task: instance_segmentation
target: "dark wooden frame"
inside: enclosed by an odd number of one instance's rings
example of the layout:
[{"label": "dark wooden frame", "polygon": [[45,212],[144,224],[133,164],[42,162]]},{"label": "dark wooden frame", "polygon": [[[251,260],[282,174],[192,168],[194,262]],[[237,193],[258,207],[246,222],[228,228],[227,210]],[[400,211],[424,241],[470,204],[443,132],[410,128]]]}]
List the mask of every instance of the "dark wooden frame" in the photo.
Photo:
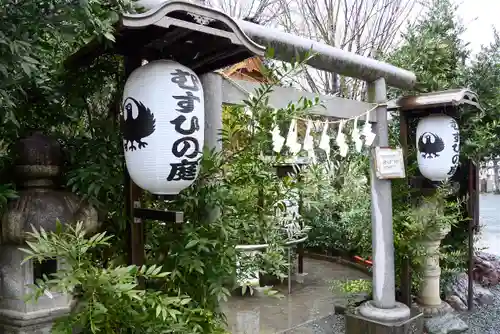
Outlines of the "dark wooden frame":
[{"label": "dark wooden frame", "polygon": [[[473,305],[473,273],[474,265],[473,261],[474,251],[474,233],[479,223],[479,169],[476,162],[469,159],[466,168],[468,173],[467,178],[468,187],[467,192],[468,196],[467,209],[470,219],[468,225],[468,309],[472,311]],[[409,129],[409,123],[412,118],[417,117],[422,117],[422,115],[435,113],[443,111],[432,108],[431,110],[422,109],[413,111],[410,110],[400,111],[400,143],[403,149],[406,168],[408,159],[408,140],[410,136]],[[412,302],[411,293],[411,259],[406,259],[402,264],[402,271],[400,279],[401,293],[401,301],[410,307]],[[457,118],[458,114],[458,106],[452,107],[443,107],[451,117]],[[411,180],[406,178],[409,187],[411,187]]]}]

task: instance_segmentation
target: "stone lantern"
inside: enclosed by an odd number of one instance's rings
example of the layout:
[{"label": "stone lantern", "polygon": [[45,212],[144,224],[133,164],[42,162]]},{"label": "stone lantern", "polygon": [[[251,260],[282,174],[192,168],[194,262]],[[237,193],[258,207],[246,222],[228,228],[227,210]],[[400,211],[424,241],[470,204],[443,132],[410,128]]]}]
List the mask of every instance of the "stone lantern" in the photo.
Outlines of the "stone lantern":
[{"label": "stone lantern", "polygon": [[25,296],[30,293],[28,286],[44,275],[49,276],[64,265],[57,259],[47,260],[41,263],[31,260],[21,265],[25,255],[19,248],[25,244],[25,232],[32,231],[32,226],[37,229],[43,228],[48,231],[54,231],[57,218],[63,225],[82,220],[88,232],[95,231],[98,225],[97,211],[72,193],[57,188],[57,182],[60,177],[62,162],[62,151],[59,143],[37,131],[18,142],[15,148],[17,155],[15,170],[19,198],[10,202],[2,218],[0,228],[0,334],[27,333],[49,333],[54,319],[69,311],[72,299],[70,296],[52,292],[52,298],[43,295],[37,302],[25,302]]}]

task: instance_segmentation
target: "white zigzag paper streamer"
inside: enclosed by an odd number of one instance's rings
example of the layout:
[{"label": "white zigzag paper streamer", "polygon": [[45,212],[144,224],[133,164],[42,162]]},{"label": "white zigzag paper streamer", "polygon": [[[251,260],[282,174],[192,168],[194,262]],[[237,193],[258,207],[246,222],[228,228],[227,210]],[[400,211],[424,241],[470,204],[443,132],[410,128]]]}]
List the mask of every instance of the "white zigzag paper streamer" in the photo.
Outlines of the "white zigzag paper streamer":
[{"label": "white zigzag paper streamer", "polygon": [[329,124],[328,121],[325,121],[323,127],[321,135],[319,144],[319,148],[323,150],[326,154],[327,158],[328,161],[329,159],[331,150],[330,143],[330,138],[328,134],[328,128]]},{"label": "white zigzag paper streamer", "polygon": [[358,128],[358,118],[357,116],[354,120],[353,131],[352,129],[351,137],[355,145],[355,148],[357,152],[361,152],[363,146],[363,142],[360,137],[361,137],[361,133]]},{"label": "white zigzag paper streamer", "polygon": [[283,147],[285,142],[285,138],[280,134],[280,130],[278,126],[279,125],[275,125],[272,131],[269,132],[272,134],[272,137],[273,151],[277,153],[281,152],[281,150]]},{"label": "white zigzag paper streamer", "polygon": [[308,120],[306,128],[306,131],[303,143],[303,149],[307,152],[308,156],[313,162],[315,161],[314,144],[314,139],[312,135],[311,136],[311,132],[313,129],[313,124],[312,120]]},{"label": "white zigzag paper streamer", "polygon": [[369,110],[366,114],[366,120],[361,133],[364,137],[365,146],[366,146],[370,147],[373,143],[376,136],[373,132],[371,123],[369,122],[370,118],[370,112]]},{"label": "white zigzag paper streamer", "polygon": [[344,125],[344,121],[342,120],[341,120],[339,125],[338,132],[336,140],[340,152],[339,152],[342,157],[347,157],[348,147],[344,133],[342,131]]},{"label": "white zigzag paper streamer", "polygon": [[290,125],[286,140],[286,145],[290,150],[290,152],[294,155],[298,154],[300,152],[302,145],[298,142],[297,137],[298,139],[297,128],[297,120],[293,119],[290,124]]}]

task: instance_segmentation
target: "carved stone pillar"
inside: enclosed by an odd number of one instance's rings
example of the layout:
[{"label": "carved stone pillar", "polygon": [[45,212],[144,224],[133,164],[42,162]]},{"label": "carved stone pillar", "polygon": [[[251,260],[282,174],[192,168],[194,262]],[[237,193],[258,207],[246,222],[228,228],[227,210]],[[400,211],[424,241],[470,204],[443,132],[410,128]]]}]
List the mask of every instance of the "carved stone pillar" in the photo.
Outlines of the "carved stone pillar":
[{"label": "carved stone pillar", "polygon": [[41,263],[31,260],[21,264],[25,254],[18,249],[25,245],[25,232],[31,231],[32,226],[36,229],[43,228],[47,231],[54,231],[57,218],[63,224],[82,221],[87,231],[91,232],[98,227],[97,211],[72,193],[61,190],[57,185],[60,175],[62,157],[60,144],[55,140],[36,132],[19,141],[16,148],[18,156],[15,167],[18,193],[19,197],[10,202],[0,224],[0,334],[41,334],[50,333],[53,320],[69,311],[73,297],[53,292],[42,297],[36,302],[25,302],[24,297],[32,292],[28,286],[44,275],[49,276],[65,265],[57,259],[46,260]]},{"label": "carved stone pillar", "polygon": [[441,270],[439,260],[439,248],[442,240],[450,231],[450,227],[435,232],[430,235],[425,240],[421,242],[425,249],[426,254],[422,268],[423,277],[420,288],[418,299],[417,301],[425,317],[431,317],[447,313],[452,310],[450,306],[440,298],[440,282]]}]

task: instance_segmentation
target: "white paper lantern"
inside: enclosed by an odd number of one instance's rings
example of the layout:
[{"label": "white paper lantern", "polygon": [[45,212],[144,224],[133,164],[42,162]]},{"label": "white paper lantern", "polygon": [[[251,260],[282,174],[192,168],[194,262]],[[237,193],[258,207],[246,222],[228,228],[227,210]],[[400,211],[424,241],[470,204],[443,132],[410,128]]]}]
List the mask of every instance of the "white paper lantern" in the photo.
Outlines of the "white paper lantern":
[{"label": "white paper lantern", "polygon": [[154,194],[161,195],[175,195],[192,184],[198,175],[201,156],[204,143],[204,102],[203,89],[199,79],[192,70],[176,62],[165,60],[157,60],[135,69],[130,76],[125,85],[123,99],[123,119],[125,158],[128,171],[132,180],[140,187]]},{"label": "white paper lantern", "polygon": [[418,157],[418,164],[421,174],[432,181],[443,181],[453,176],[457,169],[459,162],[459,147],[460,141],[458,124],[452,117],[444,115],[431,115],[422,119],[418,124],[416,134]]}]

